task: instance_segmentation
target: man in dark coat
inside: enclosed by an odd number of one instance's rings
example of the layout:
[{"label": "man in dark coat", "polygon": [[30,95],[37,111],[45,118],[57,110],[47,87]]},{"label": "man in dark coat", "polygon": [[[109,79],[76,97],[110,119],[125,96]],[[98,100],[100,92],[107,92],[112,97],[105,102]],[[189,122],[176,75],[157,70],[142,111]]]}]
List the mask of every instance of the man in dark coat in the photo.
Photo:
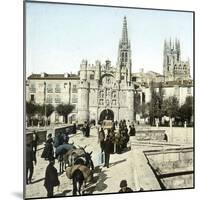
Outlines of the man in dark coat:
[{"label": "man in dark coat", "polygon": [[33,135],[32,146],[35,158],[36,160],[36,156],[37,146],[39,138],[36,132],[34,130]]},{"label": "man in dark coat", "polygon": [[100,142],[101,152],[103,152],[104,145],[105,135],[103,128],[101,126],[101,130],[99,131],[98,140]]},{"label": "man in dark coat", "polygon": [[60,185],[60,180],[59,182],[57,170],[54,166],[55,162],[56,161],[52,158],[49,162],[49,164],[46,169],[45,178],[45,180],[44,185],[47,191],[47,197],[53,197],[53,192],[54,186],[56,186]]},{"label": "man in dark coat", "polygon": [[73,126],[73,134],[76,134],[77,130],[76,123],[74,123]]},{"label": "man in dark coat", "polygon": [[[32,145],[31,144],[27,144],[26,149],[26,184],[32,183],[31,182],[34,170],[34,166],[33,161],[34,161],[36,165],[36,160],[34,152],[32,148]],[[29,177],[28,175],[29,173]]]},{"label": "man in dark coat", "polygon": [[133,190],[131,188],[127,187],[127,181],[125,180],[123,180],[120,182],[120,186],[121,190],[120,188],[119,193],[124,193],[133,192]]},{"label": "man in dark coat", "polygon": [[105,163],[104,167],[110,168],[109,167],[109,162],[110,158],[111,148],[112,144],[111,139],[109,135],[108,134],[104,143],[104,147],[105,157]]},{"label": "man in dark coat", "polygon": [[86,126],[86,131],[85,136],[88,137],[90,136],[90,126],[88,122]]}]

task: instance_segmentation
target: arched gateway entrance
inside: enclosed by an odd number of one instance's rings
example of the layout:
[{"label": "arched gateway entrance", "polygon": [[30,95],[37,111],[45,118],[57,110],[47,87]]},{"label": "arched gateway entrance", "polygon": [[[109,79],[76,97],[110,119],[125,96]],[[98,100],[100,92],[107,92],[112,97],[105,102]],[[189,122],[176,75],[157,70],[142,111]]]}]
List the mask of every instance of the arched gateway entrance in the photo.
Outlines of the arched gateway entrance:
[{"label": "arched gateway entrance", "polygon": [[100,121],[107,120],[114,120],[114,112],[113,111],[109,109],[106,109],[102,111],[100,115],[100,120],[99,118]]}]

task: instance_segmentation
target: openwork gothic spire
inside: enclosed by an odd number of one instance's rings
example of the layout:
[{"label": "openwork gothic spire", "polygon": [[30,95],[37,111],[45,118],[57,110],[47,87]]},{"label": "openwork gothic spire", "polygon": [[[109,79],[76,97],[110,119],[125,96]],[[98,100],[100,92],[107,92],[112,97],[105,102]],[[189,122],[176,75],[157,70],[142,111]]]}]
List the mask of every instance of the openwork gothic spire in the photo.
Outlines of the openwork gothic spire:
[{"label": "openwork gothic spire", "polygon": [[123,26],[122,35],[122,43],[124,43],[128,44],[128,37],[127,24],[126,16],[124,16]]}]

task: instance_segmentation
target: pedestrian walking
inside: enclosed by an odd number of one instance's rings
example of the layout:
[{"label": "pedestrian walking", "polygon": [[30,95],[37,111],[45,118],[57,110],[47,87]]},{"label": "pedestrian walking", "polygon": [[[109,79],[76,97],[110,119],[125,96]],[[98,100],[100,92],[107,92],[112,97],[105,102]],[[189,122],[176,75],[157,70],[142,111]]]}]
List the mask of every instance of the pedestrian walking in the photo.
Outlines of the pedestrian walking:
[{"label": "pedestrian walking", "polygon": [[85,136],[88,137],[90,136],[90,126],[88,122],[86,125],[86,132]]},{"label": "pedestrian walking", "polygon": [[33,134],[32,143],[32,147],[34,154],[36,160],[36,155],[37,147],[39,139],[39,138],[36,132],[34,130]]},{"label": "pedestrian walking", "polygon": [[55,186],[59,186],[60,184],[60,180],[59,182],[57,170],[54,166],[55,162],[54,158],[51,158],[49,162],[49,164],[46,169],[45,176],[45,178],[44,185],[47,191],[47,197],[53,197],[53,191]]},{"label": "pedestrian walking", "polygon": [[26,184],[27,184],[31,183],[34,170],[34,163],[33,163],[34,161],[36,166],[36,160],[35,155],[33,151],[32,147],[30,143],[29,142],[26,146]]},{"label": "pedestrian walking", "polygon": [[77,130],[76,123],[74,123],[73,126],[73,134],[76,134]]},{"label": "pedestrian walking", "polygon": [[104,167],[105,167],[109,168],[109,164],[111,149],[112,143],[109,135],[107,135],[104,145],[105,159],[105,163]]},{"label": "pedestrian walking", "polygon": [[133,190],[127,186],[127,181],[126,180],[122,180],[120,183],[120,186],[121,190],[120,188],[119,193],[126,193],[133,192]]},{"label": "pedestrian walking", "polygon": [[42,153],[41,158],[44,158],[45,160],[49,160],[53,158],[54,157],[53,144],[52,134],[50,134],[49,133],[48,138],[46,142],[44,149]]},{"label": "pedestrian walking", "polygon": [[86,127],[87,123],[86,121],[83,125],[82,129],[83,135],[84,136],[86,136]]}]

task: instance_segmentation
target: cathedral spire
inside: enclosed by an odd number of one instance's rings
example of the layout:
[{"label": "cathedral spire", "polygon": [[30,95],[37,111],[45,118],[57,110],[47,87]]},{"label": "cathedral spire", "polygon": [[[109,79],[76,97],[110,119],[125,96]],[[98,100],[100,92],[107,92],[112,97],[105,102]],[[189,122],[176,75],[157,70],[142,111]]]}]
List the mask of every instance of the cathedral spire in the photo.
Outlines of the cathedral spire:
[{"label": "cathedral spire", "polygon": [[130,41],[128,39],[128,35],[127,22],[126,17],[125,15],[123,21],[122,38],[121,38],[119,43],[118,56],[118,60],[117,64],[118,68],[118,74],[117,76],[119,80],[121,75],[123,77],[128,77],[128,81],[127,79],[123,79],[129,82],[131,78],[131,66],[132,68],[131,59],[131,48]]},{"label": "cathedral spire", "polygon": [[122,43],[124,43],[128,44],[128,37],[127,24],[126,16],[124,16],[123,26],[122,35]]}]

